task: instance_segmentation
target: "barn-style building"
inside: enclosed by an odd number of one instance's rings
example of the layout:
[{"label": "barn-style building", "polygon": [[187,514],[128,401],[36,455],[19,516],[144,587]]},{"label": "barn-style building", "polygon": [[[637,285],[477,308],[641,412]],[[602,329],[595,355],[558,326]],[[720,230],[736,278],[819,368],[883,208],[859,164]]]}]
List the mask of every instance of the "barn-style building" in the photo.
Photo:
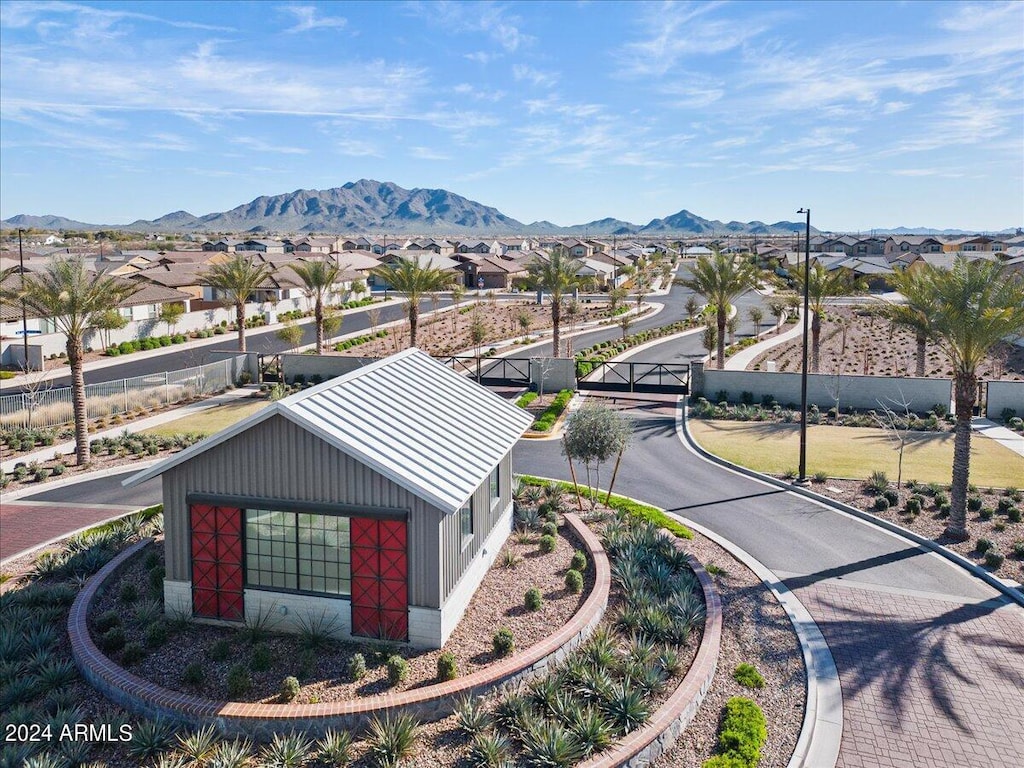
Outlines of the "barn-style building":
[{"label": "barn-style building", "polygon": [[284,630],[312,622],[331,624],[337,635],[405,641],[420,647],[442,647],[513,526],[511,449],[532,422],[526,412],[413,348],[270,404],[265,409],[124,481],[127,486],[162,476],[165,526],[165,609],[205,620],[234,623],[265,615]]}]

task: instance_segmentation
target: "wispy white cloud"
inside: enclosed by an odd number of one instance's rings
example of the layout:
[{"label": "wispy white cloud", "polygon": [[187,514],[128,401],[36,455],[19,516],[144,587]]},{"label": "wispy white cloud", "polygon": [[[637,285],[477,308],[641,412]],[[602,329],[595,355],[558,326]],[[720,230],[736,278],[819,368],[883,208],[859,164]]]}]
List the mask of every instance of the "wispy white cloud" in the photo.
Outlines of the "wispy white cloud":
[{"label": "wispy white cloud", "polygon": [[515,64],[513,67],[513,77],[518,82],[525,81],[529,82],[538,87],[550,88],[557,84],[558,80],[558,75],[549,72],[545,72],[524,64]]},{"label": "wispy white cloud", "polygon": [[[534,41],[534,37],[522,31],[523,19],[515,13],[510,12],[507,6],[493,2],[475,2],[469,3],[442,0],[437,2],[411,2],[406,5],[410,12],[424,19],[433,26],[443,29],[446,34],[476,34],[486,36],[508,53],[514,52]],[[479,56],[478,52],[468,56]]]},{"label": "wispy white cloud", "polygon": [[429,147],[419,146],[410,147],[410,155],[417,159],[435,161],[449,161],[453,158],[449,155]]},{"label": "wispy white cloud", "polygon": [[246,136],[236,136],[231,139],[232,143],[253,151],[285,154],[300,155],[308,154],[309,150],[304,148],[286,146],[277,144],[258,138]]},{"label": "wispy white cloud", "polygon": [[293,15],[297,24],[285,30],[285,33],[293,34],[322,29],[341,29],[346,27],[348,23],[346,18],[338,16],[321,16],[317,8],[311,5],[287,5],[279,7],[282,12]]}]

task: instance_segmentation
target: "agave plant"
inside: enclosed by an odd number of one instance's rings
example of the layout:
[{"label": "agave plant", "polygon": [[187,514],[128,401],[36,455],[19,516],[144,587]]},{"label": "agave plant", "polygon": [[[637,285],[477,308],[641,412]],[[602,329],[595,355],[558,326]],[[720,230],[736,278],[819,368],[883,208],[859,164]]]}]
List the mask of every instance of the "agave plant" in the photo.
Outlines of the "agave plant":
[{"label": "agave plant", "polygon": [[614,730],[607,720],[599,710],[593,707],[580,708],[577,717],[568,724],[572,733],[583,748],[586,755],[602,751],[611,743],[614,737]]},{"label": "agave plant", "polygon": [[476,733],[471,743],[469,758],[471,765],[477,768],[504,768],[511,765],[510,759],[511,743],[506,737],[500,734]]},{"label": "agave plant", "polygon": [[419,734],[419,723],[409,714],[399,714],[395,716],[387,715],[383,718],[373,717],[368,726],[366,738],[368,753],[379,768],[390,768],[411,754]]},{"label": "agave plant", "polygon": [[672,641],[678,644],[684,643],[692,630],[703,625],[706,618],[706,607],[701,597],[692,592],[674,595],[666,604],[666,611],[672,620],[674,629]]},{"label": "agave plant", "polygon": [[52,660],[38,669],[37,677],[41,688],[48,691],[62,688],[68,685],[78,677],[78,672],[73,662],[68,659]]},{"label": "agave plant", "polygon": [[153,720],[145,720],[135,726],[132,731],[132,738],[128,746],[128,753],[136,758],[150,758],[166,751],[171,747],[174,729],[171,724],[158,718]]},{"label": "agave plant", "polygon": [[498,704],[494,712],[494,719],[497,726],[502,730],[510,733],[517,737],[521,736],[532,722],[537,719],[537,715],[529,698],[522,694],[515,694],[507,697]]},{"label": "agave plant", "polygon": [[193,762],[202,763],[215,747],[218,741],[216,731],[213,726],[205,726],[200,730],[178,735],[176,740],[178,749]]},{"label": "agave plant", "polygon": [[559,680],[554,676],[544,676],[532,682],[528,687],[529,695],[530,699],[536,708],[542,712],[552,712],[556,699],[561,692],[561,685]]},{"label": "agave plant", "polygon": [[569,768],[585,756],[585,749],[571,730],[558,724],[547,721],[543,721],[532,725],[522,734],[523,762],[531,768]]},{"label": "agave plant", "polygon": [[225,741],[218,743],[211,753],[205,764],[205,768],[245,768],[249,763],[252,751],[252,743],[247,739],[236,739],[229,742]]},{"label": "agave plant", "polygon": [[264,746],[260,754],[261,764],[267,768],[300,768],[308,759],[313,749],[314,743],[301,734],[291,733],[287,734],[276,734],[270,743]]},{"label": "agave plant", "polygon": [[321,761],[334,766],[346,766],[351,759],[350,752],[353,739],[351,734],[347,731],[336,731],[330,728],[316,744],[318,755]]},{"label": "agave plant", "polygon": [[486,731],[492,723],[492,718],[485,706],[482,698],[467,696],[458,701],[455,708],[459,727],[468,734],[474,735]]},{"label": "agave plant", "polygon": [[649,708],[641,692],[625,682],[615,685],[611,697],[603,703],[601,709],[618,735],[623,735],[643,725],[649,717]]},{"label": "agave plant", "polygon": [[598,703],[608,699],[614,694],[615,681],[608,669],[592,668],[588,676],[577,684],[574,692],[585,701],[592,703]]}]

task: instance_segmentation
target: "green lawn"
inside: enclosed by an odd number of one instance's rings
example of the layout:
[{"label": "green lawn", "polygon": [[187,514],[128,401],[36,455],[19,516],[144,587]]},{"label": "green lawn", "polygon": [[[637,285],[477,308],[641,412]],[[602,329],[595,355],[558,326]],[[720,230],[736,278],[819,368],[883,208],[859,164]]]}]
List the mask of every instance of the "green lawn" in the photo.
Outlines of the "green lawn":
[{"label": "green lawn", "polygon": [[[799,449],[799,425],[692,419],[688,426],[697,442],[712,453],[746,467],[771,474],[780,474],[798,469]],[[894,481],[897,473],[898,453],[881,429],[809,425],[807,432],[807,473],[826,472],[829,476],[860,479],[867,478],[873,470],[884,470]],[[953,433],[916,433],[915,442],[904,449],[903,479],[948,484],[951,480]],[[1024,476],[1024,458],[989,439],[975,435],[972,439],[970,482],[981,487],[1020,487]]]},{"label": "green lawn", "polygon": [[168,436],[180,433],[197,432],[208,435],[219,431],[266,407],[270,401],[245,399],[240,401],[219,406],[144,430],[140,434]]}]

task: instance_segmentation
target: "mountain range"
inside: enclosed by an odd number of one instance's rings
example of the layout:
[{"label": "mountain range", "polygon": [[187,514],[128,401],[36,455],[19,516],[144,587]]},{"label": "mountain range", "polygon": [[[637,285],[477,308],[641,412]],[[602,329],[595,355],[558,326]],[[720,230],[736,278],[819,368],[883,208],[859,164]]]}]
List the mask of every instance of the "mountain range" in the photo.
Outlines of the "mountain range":
[{"label": "mountain range", "polygon": [[[197,216],[185,211],[176,211],[152,220],[140,220],[124,225],[95,225],[52,215],[38,216],[19,214],[1,222],[5,228],[34,228],[48,230],[84,230],[113,229],[143,232],[267,232],[352,234],[531,235],[638,235],[643,236],[724,234],[737,235],[781,235],[804,231],[804,222],[781,221],[773,223],[708,220],[686,210],[639,225],[611,217],[568,227],[542,221],[524,224],[490,207],[443,189],[405,189],[393,183],[365,179],[326,190],[299,190],[289,193],[260,197],[227,211]],[[905,234],[939,234],[938,230],[899,228],[890,231]],[[956,234],[950,230],[942,230],[941,234]]]}]

